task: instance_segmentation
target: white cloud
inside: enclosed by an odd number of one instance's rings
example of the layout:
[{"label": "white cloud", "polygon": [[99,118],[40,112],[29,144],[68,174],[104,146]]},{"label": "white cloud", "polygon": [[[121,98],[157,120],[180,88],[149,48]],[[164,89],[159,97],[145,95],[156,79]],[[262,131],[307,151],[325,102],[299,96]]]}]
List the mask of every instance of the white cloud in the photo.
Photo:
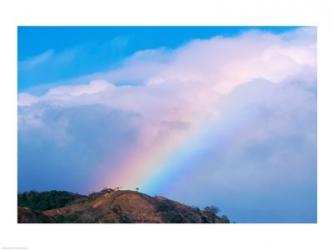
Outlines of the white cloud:
[{"label": "white cloud", "polygon": [[[256,79],[264,79],[274,82],[279,82],[295,76],[311,83],[316,79],[316,44],[313,38],[315,34],[313,28],[307,28],[286,33],[281,36],[257,31],[245,33],[238,37],[230,38],[216,37],[206,40],[195,40],[175,50],[168,50],[163,48],[159,50],[150,50],[138,52],[124,62],[120,68],[98,75],[99,82],[93,81],[86,85],[66,86],[53,87],[44,95],[40,97],[29,96],[30,102],[25,94],[20,94],[19,105],[31,105],[39,101],[46,103],[54,103],[58,105],[87,105],[99,104],[127,111],[137,112],[147,117],[152,116],[156,118],[162,114],[163,118],[176,121],[180,120],[190,122],[192,117],[196,114],[214,113],[217,101],[224,95],[228,94],[237,86]],[[126,83],[126,81],[136,84],[126,85],[119,85],[119,82]]]},{"label": "white cloud", "polygon": [[20,93],[18,97],[18,106],[30,106],[35,103],[38,102],[39,98],[28,93]]},{"label": "white cloud", "polygon": [[93,95],[104,91],[107,89],[111,89],[112,87],[113,86],[106,81],[102,80],[95,80],[86,85],[66,86],[62,86],[53,88],[48,91],[46,95],[46,96],[50,98],[53,97],[59,97],[60,99],[64,96],[76,97],[84,95]]},{"label": "white cloud", "polygon": [[24,70],[31,70],[40,65],[44,63],[52,58],[54,54],[53,50],[48,50],[36,56],[29,59],[23,61],[19,63],[19,67]]}]

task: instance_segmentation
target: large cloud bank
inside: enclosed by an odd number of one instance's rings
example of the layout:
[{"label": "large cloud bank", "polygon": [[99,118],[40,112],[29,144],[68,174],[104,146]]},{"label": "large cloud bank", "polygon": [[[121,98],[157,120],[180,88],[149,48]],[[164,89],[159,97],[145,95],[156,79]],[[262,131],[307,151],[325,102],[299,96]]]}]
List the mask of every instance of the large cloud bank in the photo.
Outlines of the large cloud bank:
[{"label": "large cloud bank", "polygon": [[[194,40],[174,50],[164,48],[137,52],[112,71],[94,74],[84,78],[90,82],[51,87],[44,95],[36,96],[29,93],[19,93],[18,103],[19,127],[19,190],[38,190],[59,189],[87,192],[110,185],[120,185],[125,187],[134,183],[124,183],[129,179],[112,177],[129,169],[121,169],[124,165],[135,173],[140,170],[136,163],[147,162],[142,160],[143,155],[147,158],[157,150],[162,157],[177,140],[185,140],[202,129],[203,135],[199,145],[191,148],[190,160],[179,165],[185,165],[170,178],[163,180],[158,187],[146,189],[153,194],[161,194],[198,206],[213,204],[221,207],[233,220],[246,222],[255,221],[311,222],[316,220],[316,30],[311,28],[302,28],[279,35],[257,31],[248,32],[233,38],[216,37],[206,40]],[[138,186],[146,184],[134,181]]]}]

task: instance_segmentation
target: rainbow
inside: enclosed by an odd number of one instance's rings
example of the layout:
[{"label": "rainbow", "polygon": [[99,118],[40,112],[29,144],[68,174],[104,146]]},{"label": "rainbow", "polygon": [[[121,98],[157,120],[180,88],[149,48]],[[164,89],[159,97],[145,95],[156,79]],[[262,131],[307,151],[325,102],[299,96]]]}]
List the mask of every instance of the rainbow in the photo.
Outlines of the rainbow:
[{"label": "rainbow", "polygon": [[117,163],[116,166],[112,166],[112,171],[107,174],[103,173],[102,182],[105,186],[114,187],[118,186],[127,189],[132,189],[139,187],[143,192],[151,194],[157,194],[168,187],[178,176],[183,176],[193,166],[197,166],[198,156],[204,152],[206,146],[214,144],[214,140],[223,140],[224,144],[229,146],[236,142],[237,138],[230,138],[230,131],[224,131],[221,136],[217,136],[222,126],[234,129],[238,129],[242,124],[239,117],[236,119],[232,115],[223,119],[223,124],[221,124],[221,120],[209,114],[197,114],[192,120],[192,125],[189,129],[185,129],[178,133],[164,133],[157,137],[158,141],[155,141],[153,125],[141,133],[143,143],[138,145],[134,145],[132,149],[126,151],[126,157]]}]

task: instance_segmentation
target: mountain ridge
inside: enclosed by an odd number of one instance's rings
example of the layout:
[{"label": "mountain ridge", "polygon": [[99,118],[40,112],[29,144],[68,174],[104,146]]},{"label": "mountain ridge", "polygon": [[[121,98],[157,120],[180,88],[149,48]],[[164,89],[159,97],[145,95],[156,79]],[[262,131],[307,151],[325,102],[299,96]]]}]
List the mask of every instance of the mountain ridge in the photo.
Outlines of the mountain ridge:
[{"label": "mountain ridge", "polygon": [[162,196],[151,196],[137,191],[127,190],[122,190],[104,189],[104,190],[87,195],[76,194],[64,191],[34,192],[36,191],[19,194],[18,205],[18,223],[230,223],[229,219],[225,216],[217,216],[218,209],[212,206],[201,209],[189,206]]}]

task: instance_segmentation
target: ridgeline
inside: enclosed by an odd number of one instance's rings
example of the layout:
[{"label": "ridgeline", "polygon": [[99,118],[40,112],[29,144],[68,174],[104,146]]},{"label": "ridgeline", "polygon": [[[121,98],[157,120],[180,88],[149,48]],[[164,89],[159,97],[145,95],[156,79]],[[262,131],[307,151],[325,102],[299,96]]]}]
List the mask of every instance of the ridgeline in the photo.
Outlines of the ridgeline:
[{"label": "ridgeline", "polygon": [[85,196],[64,191],[37,192],[33,191],[18,194],[18,223],[229,223],[229,219],[225,216],[217,216],[218,209],[212,206],[201,209],[193,207],[159,196],[154,197],[135,191],[127,190],[123,190],[103,189],[105,190]]}]

